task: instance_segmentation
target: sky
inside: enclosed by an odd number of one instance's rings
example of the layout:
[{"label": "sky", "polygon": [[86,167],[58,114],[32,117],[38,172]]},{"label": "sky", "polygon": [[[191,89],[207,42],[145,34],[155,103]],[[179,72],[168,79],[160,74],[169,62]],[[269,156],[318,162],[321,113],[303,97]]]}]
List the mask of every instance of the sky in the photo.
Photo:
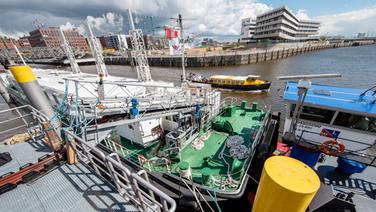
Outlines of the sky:
[{"label": "sky", "polygon": [[0,34],[13,37],[17,37],[28,34],[28,32],[36,28],[33,24],[33,20],[37,19],[46,26],[57,26],[61,25],[65,28],[77,27],[83,31],[83,23],[86,18],[93,27],[96,35],[111,33],[127,33],[129,29],[127,11],[129,7],[135,14],[136,26],[143,29],[145,33],[163,33],[162,29],[164,25],[173,23],[170,17],[175,17],[180,13],[184,17],[184,28],[187,33],[197,36],[207,36],[237,38],[240,32],[242,18],[251,17],[255,18],[256,16],[274,8],[285,5],[302,19],[312,19],[321,22],[320,35],[335,35],[354,36],[359,32],[364,32],[376,35],[376,0],[0,0]]}]

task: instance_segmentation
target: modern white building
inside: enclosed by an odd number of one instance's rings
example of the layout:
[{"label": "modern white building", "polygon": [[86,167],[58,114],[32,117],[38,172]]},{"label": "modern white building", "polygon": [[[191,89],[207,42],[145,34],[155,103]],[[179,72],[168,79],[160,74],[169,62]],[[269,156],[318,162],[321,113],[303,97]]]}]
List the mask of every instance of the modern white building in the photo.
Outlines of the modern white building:
[{"label": "modern white building", "polygon": [[241,33],[240,38],[240,42],[251,42],[253,39],[254,41],[254,36],[256,25],[256,21],[250,18],[244,18],[246,19],[242,19]]},{"label": "modern white building", "polygon": [[118,50],[121,48],[128,48],[127,41],[126,42],[128,36],[130,35],[118,34],[110,34],[100,37],[99,38],[100,42],[103,48],[110,48]]},{"label": "modern white building", "polygon": [[[276,8],[258,16],[257,15],[253,38],[257,40],[267,39],[271,40],[286,41],[297,41],[309,39],[313,35],[317,34],[320,26],[319,22],[308,20],[301,20],[294,15],[286,6],[281,6],[283,7]],[[242,23],[242,32],[246,31],[248,27],[243,27],[243,21]],[[242,34],[241,39],[242,41]]]}]

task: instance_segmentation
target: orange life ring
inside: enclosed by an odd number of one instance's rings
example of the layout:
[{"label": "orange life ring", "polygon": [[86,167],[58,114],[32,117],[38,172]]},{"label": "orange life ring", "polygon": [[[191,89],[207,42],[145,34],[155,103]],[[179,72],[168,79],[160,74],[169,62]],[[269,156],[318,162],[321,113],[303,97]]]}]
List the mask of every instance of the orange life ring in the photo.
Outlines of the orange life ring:
[{"label": "orange life ring", "polygon": [[[326,141],[321,145],[321,151],[325,154],[331,156],[339,156],[343,153],[345,149],[345,145],[342,143],[334,139]],[[330,148],[328,148],[329,146],[330,144]]]}]

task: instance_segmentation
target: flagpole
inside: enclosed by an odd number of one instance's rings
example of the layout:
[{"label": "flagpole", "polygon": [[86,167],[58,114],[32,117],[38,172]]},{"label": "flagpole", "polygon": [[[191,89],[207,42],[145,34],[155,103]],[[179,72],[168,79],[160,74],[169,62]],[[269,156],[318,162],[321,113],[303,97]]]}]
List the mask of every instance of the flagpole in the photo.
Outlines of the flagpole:
[{"label": "flagpole", "polygon": [[178,16],[178,20],[180,28],[180,32],[182,40],[182,81],[184,82],[186,81],[185,66],[185,48],[183,32],[182,19],[182,17],[180,13]]}]

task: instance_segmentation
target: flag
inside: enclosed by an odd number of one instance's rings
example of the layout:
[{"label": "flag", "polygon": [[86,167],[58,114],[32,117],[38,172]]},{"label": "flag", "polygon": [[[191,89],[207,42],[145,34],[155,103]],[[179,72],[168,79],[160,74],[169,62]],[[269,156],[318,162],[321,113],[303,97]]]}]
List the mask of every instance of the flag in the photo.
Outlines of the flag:
[{"label": "flag", "polygon": [[325,128],[324,127],[320,133],[320,135],[330,138],[338,139],[337,138],[339,137],[340,131],[333,130]]},{"label": "flag", "polygon": [[173,27],[168,26],[167,25],[165,29],[166,33],[166,36],[169,42],[170,55],[180,55],[182,52],[182,48],[180,42],[180,33],[178,29]]}]

